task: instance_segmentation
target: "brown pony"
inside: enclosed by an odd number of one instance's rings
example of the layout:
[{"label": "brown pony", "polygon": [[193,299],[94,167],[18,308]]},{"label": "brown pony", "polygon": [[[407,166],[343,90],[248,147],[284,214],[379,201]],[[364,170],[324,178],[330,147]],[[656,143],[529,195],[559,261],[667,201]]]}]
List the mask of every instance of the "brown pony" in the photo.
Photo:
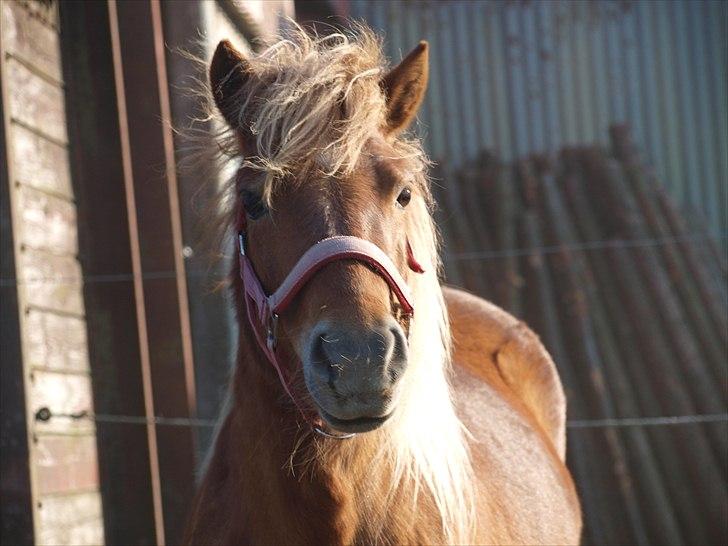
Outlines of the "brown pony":
[{"label": "brown pony", "polygon": [[[521,322],[487,302],[465,292],[440,286],[437,238],[431,215],[432,202],[426,175],[427,162],[416,140],[404,136],[424,96],[428,72],[428,46],[422,41],[396,68],[385,72],[378,41],[370,31],[360,27],[349,34],[312,37],[297,28],[262,53],[246,59],[226,41],[219,44],[209,70],[214,102],[236,138],[240,164],[236,179],[237,202],[227,221],[239,229],[247,212],[246,251],[266,292],[273,293],[306,250],[327,236],[348,235],[372,242],[387,254],[411,288],[415,311],[411,318],[403,315],[390,286],[374,268],[358,260],[340,260],[327,264],[310,279],[278,322],[277,341],[294,401],[289,397],[248,322],[239,265],[233,269],[233,282],[240,327],[238,356],[229,396],[188,525],[185,543],[197,544],[573,544],[579,541],[582,519],[575,489],[565,463],[565,400],[555,366],[535,335]],[[340,440],[313,431],[312,414],[328,434],[357,433]]]}]

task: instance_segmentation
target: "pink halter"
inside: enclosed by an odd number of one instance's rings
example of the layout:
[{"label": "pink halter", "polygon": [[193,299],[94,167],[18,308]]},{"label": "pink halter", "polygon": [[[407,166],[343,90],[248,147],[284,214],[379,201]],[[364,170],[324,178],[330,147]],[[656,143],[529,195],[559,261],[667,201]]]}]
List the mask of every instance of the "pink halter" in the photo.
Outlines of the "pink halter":
[{"label": "pink halter", "polygon": [[[336,236],[321,240],[306,251],[273,294],[267,296],[264,290],[250,260],[246,254],[246,218],[244,208],[241,202],[238,219],[238,230],[240,275],[244,286],[244,293],[247,316],[260,348],[274,368],[284,389],[306,420],[311,423],[315,431],[326,436],[337,438],[347,438],[354,435],[335,436],[321,430],[319,420],[312,421],[292,392],[287,379],[279,361],[276,343],[276,332],[278,318],[290,305],[300,291],[313,276],[325,265],[334,261],[349,259],[357,260],[372,266],[387,283],[397,298],[405,314],[412,316],[414,311],[410,289],[392,261],[381,249],[372,242],[354,236]],[[424,273],[423,269],[415,259],[407,240],[408,262],[409,268],[418,273]]]}]

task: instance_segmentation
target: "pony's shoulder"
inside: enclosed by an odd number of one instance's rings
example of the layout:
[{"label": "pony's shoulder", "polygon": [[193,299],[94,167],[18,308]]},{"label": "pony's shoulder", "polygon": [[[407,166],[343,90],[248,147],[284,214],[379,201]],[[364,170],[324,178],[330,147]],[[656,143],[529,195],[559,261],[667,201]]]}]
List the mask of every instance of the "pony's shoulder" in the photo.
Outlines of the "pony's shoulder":
[{"label": "pony's shoulder", "polygon": [[453,359],[456,366],[462,366],[494,386],[502,382],[508,388],[532,415],[552,442],[557,453],[563,461],[565,453],[565,436],[566,402],[560,379],[553,361],[536,334],[524,323],[497,306],[465,291],[449,287],[442,288],[450,319],[453,342]]}]

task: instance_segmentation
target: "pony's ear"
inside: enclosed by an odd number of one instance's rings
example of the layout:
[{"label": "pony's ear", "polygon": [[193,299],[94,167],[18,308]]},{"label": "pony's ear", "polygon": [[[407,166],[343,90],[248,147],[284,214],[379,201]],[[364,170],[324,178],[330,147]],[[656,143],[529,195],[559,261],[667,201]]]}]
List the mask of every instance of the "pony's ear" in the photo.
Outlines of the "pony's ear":
[{"label": "pony's ear", "polygon": [[425,94],[428,76],[428,45],[427,41],[421,41],[408,55],[381,80],[381,86],[385,94],[387,107],[385,133],[389,135],[394,135],[406,129],[414,118]]},{"label": "pony's ear", "polygon": [[223,40],[218,44],[210,65],[209,74],[211,89],[216,106],[225,119],[233,128],[237,128],[239,124],[239,118],[240,98],[238,93],[250,75],[249,64],[243,55],[227,40]]}]

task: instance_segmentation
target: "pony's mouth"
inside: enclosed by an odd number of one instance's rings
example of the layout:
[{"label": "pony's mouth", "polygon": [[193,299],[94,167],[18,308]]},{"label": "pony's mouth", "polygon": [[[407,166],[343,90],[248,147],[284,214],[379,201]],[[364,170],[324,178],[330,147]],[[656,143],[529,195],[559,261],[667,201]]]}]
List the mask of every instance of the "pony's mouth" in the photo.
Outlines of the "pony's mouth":
[{"label": "pony's mouth", "polygon": [[318,409],[321,416],[328,425],[340,432],[355,433],[369,432],[378,428],[382,425],[392,416],[393,411],[384,416],[378,417],[362,417],[351,419],[342,419],[335,417],[319,407]]}]

